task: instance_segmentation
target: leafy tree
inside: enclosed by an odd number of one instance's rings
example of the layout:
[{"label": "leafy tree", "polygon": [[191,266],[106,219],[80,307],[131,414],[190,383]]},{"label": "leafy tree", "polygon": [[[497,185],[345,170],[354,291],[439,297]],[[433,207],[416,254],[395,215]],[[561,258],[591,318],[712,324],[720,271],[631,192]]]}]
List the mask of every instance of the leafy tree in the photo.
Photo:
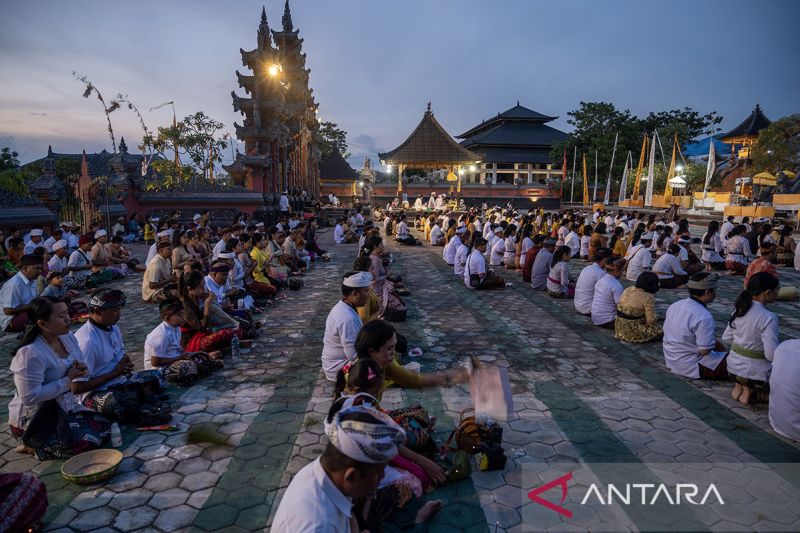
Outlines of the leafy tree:
[{"label": "leafy tree", "polygon": [[[228,145],[224,139],[215,136],[225,125],[209,117],[202,112],[198,112],[185,118],[177,124],[158,128],[156,134],[147,134],[143,139],[143,145],[150,148],[161,158],[154,158],[150,165],[156,172],[164,177],[163,186],[169,187],[184,183],[199,175],[205,178],[210,177],[213,164],[222,162],[222,152]],[[178,164],[166,154],[169,150],[174,153],[176,145],[178,149]],[[180,156],[186,156],[192,165],[182,164]]]},{"label": "leafy tree", "polygon": [[335,123],[326,121],[320,124],[319,133],[322,138],[321,149],[323,160],[337,148],[345,159],[349,158],[351,154],[348,151],[348,147],[346,138],[347,132],[342,129]]},{"label": "leafy tree", "polygon": [[0,171],[10,170],[19,167],[18,152],[12,150],[8,147],[4,147],[0,152]]},{"label": "leafy tree", "polygon": [[645,118],[640,121],[639,127],[644,131],[651,132],[657,128],[662,139],[672,139],[677,131],[680,142],[686,142],[702,135],[711,135],[721,130],[718,126],[722,121],[722,117],[713,112],[703,115],[689,107],[685,108],[659,112],[658,113],[650,112]]},{"label": "leafy tree", "polygon": [[56,160],[55,167],[56,174],[60,179],[65,180],[73,176],[79,176],[81,173],[81,164],[79,160],[67,158],[61,158]]},{"label": "leafy tree", "polygon": [[758,142],[753,149],[751,154],[752,164],[752,176],[764,170],[774,174],[782,170],[789,170],[796,171],[800,165],[800,114],[794,114],[778,120],[759,132]]}]

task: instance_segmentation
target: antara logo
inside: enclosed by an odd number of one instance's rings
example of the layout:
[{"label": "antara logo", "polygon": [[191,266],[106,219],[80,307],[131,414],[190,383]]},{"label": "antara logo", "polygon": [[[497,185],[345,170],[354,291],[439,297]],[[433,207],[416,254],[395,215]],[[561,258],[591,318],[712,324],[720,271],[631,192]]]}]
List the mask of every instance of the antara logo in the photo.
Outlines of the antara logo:
[{"label": "antara logo", "polygon": [[[726,504],[713,482],[706,488],[701,499],[696,500],[701,491],[697,484],[689,483],[678,483],[672,490],[667,484],[635,483],[621,485],[609,484],[602,490],[598,485],[593,483],[589,487],[580,505],[584,505],[595,501],[601,505],[612,505],[616,503],[622,505],[654,505],[660,502],[675,505],[686,503],[694,505],[705,505],[710,499],[721,505]],[[568,483],[573,477],[572,473],[568,473],[528,492],[528,497],[535,502],[568,518],[572,518],[573,513],[563,506],[568,493]],[[556,504],[541,497],[540,495],[556,487],[561,487],[561,496],[560,503]]]}]

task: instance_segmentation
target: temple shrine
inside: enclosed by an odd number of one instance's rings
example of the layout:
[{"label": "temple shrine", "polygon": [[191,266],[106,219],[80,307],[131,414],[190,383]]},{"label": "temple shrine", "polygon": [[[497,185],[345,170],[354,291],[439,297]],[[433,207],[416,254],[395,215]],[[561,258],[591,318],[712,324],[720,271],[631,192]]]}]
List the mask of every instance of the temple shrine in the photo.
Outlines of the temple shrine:
[{"label": "temple shrine", "polygon": [[267,221],[272,223],[281,191],[287,191],[293,204],[298,209],[302,191],[315,197],[319,197],[319,165],[321,154],[316,112],[318,107],[309,84],[310,69],[306,68],[299,30],[294,29],[288,0],[286,0],[280,31],[270,30],[264,8],[257,33],[257,47],[250,51],[240,50],[243,65],[251,71],[251,76],[236,72],[239,87],[249,96],[238,96],[235,91],[231,92],[234,110],[245,115],[242,124],[234,123],[237,138],[244,143],[245,154],[237,152],[233,164],[224,167],[236,184],[263,195]]}]

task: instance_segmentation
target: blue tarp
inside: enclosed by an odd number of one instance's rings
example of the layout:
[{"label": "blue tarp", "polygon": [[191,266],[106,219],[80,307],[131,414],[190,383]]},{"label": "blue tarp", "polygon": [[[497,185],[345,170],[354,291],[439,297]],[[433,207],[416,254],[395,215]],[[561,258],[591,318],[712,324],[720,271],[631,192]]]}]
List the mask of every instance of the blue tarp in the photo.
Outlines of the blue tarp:
[{"label": "blue tarp", "polygon": [[683,155],[688,158],[706,157],[709,151],[709,146],[712,139],[715,144],[715,150],[718,158],[726,158],[730,156],[731,152],[731,145],[728,143],[724,143],[713,136],[711,136],[683,145]]}]

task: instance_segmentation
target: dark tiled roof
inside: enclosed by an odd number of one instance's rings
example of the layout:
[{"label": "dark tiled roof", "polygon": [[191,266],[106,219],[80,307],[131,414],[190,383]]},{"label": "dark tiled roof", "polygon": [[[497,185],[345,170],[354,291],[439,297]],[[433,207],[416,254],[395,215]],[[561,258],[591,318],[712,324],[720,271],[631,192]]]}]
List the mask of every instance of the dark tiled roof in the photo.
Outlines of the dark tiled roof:
[{"label": "dark tiled roof", "polygon": [[568,134],[564,133],[541,122],[510,122],[502,121],[492,128],[476,134],[462,141],[462,146],[478,151],[483,151],[480,147],[484,145],[519,146],[544,146],[549,147],[568,138]]},{"label": "dark tiled roof", "polygon": [[[489,163],[529,163],[548,164],[552,163],[549,154],[550,148],[492,148],[490,147],[477,150],[482,157],[482,161]],[[497,171],[502,172],[502,170]]]},{"label": "dark tiled roof", "polygon": [[482,121],[481,123],[462,134],[457,136],[459,138],[465,138],[492,127],[495,125],[505,121],[521,121],[537,123],[545,123],[554,120],[559,117],[545,115],[520,105],[517,101],[517,105],[487,120]]},{"label": "dark tiled roof", "polygon": [[18,195],[4,190],[0,190],[0,203],[3,207],[0,211],[0,225],[17,225],[35,223],[44,223],[57,221],[56,215],[48,209],[37,199]]},{"label": "dark tiled roof", "polygon": [[49,199],[56,200],[61,198],[65,190],[65,186],[61,179],[54,175],[49,174],[45,174],[28,183],[29,189],[32,193],[39,194],[47,194]]},{"label": "dark tiled roof", "polygon": [[200,200],[210,203],[227,203],[233,199],[253,203],[260,203],[264,201],[261,193],[251,191],[243,187],[202,182],[194,184],[188,184],[168,190],[143,191],[136,194],[142,203],[158,201],[171,201],[176,203],[195,203]]},{"label": "dark tiled roof", "polygon": [[0,205],[2,205],[4,209],[7,207],[44,207],[44,204],[40,201],[34,198],[30,197],[21,196],[15,193],[0,189]]},{"label": "dark tiled roof", "polygon": [[736,127],[731,130],[716,137],[721,139],[725,139],[746,136],[757,136],[759,131],[769,126],[773,122],[763,114],[759,104],[755,108],[749,116],[741,123]]},{"label": "dark tiled roof", "polygon": [[320,179],[328,181],[355,181],[359,177],[357,172],[349,165],[338,150],[333,150],[329,156],[322,163],[319,169]]},{"label": "dark tiled roof", "polygon": [[393,164],[401,164],[422,167],[444,166],[450,164],[461,164],[479,161],[480,157],[476,154],[459,145],[444,129],[434,117],[429,105],[427,110],[418,126],[404,142],[394,150],[379,154],[380,160]]},{"label": "dark tiled roof", "polygon": [[[98,153],[87,154],[87,161],[90,177],[109,176],[117,173],[111,168],[111,163],[118,161],[124,163],[141,165],[142,155],[138,154],[123,153],[113,154],[104,150]],[[62,159],[69,159],[74,160],[80,163],[82,158],[82,154],[69,154],[53,153],[52,156],[55,161]],[[27,163],[25,167],[38,163],[43,163],[48,158],[44,157]]]}]

